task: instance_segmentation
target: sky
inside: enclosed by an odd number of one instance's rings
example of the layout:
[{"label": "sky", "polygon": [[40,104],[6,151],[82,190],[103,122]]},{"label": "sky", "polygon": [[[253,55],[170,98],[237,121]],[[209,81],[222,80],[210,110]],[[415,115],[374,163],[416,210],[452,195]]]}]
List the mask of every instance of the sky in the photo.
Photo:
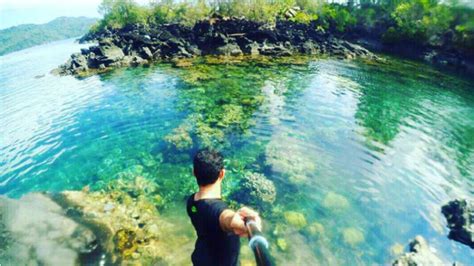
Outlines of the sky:
[{"label": "sky", "polygon": [[[46,23],[60,16],[77,16],[100,17],[97,8],[101,1],[102,0],[0,0],[0,29],[27,23],[39,24]],[[148,3],[148,0],[139,0],[138,3]]]}]

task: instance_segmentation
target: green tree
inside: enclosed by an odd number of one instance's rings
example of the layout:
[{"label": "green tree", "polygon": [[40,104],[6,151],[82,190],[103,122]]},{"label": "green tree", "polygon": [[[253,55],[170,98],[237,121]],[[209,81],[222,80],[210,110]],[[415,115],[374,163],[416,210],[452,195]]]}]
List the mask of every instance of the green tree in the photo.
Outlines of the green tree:
[{"label": "green tree", "polygon": [[99,25],[99,29],[106,26],[114,28],[119,28],[124,26],[127,24],[131,24],[135,23],[146,24],[149,13],[149,9],[145,7],[138,5],[135,1],[131,0],[103,0],[99,6],[98,10],[104,17]]}]

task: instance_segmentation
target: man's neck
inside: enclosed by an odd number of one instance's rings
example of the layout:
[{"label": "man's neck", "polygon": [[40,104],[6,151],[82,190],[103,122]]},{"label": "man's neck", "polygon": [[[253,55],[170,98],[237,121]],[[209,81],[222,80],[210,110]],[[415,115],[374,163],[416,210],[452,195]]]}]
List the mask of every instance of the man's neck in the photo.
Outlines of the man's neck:
[{"label": "man's neck", "polygon": [[199,200],[200,199],[221,198],[221,185],[216,183],[216,184],[209,185],[205,186],[200,186],[199,189],[198,193],[196,194],[195,199]]}]

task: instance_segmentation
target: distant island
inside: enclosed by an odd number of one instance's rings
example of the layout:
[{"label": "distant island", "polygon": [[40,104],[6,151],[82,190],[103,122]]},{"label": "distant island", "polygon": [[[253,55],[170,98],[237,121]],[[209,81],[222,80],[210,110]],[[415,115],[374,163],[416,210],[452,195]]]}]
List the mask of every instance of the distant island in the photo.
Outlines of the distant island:
[{"label": "distant island", "polygon": [[0,30],[0,55],[2,55],[49,42],[59,40],[80,36],[88,32],[89,28],[98,21],[96,18],[80,17],[59,17],[45,24],[25,24]]}]

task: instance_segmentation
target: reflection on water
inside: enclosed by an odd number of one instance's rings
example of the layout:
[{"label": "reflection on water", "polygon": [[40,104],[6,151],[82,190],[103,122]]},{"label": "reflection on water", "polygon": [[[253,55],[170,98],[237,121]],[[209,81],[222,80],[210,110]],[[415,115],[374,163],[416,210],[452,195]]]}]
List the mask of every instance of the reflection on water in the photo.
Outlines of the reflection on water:
[{"label": "reflection on water", "polygon": [[[455,197],[472,197],[474,193],[474,102],[473,81],[445,74],[416,63],[391,59],[390,63],[376,65],[327,59],[293,58],[299,64],[288,64],[287,60],[241,62],[236,64],[216,64],[215,59],[205,59],[203,63],[180,69],[166,65],[120,70],[83,79],[51,76],[48,72],[79,48],[69,40],[34,48],[0,57],[0,193],[16,197],[30,191],[76,189],[88,185],[97,190],[115,178],[141,176],[155,181],[165,203],[181,202],[196,187],[190,170],[191,155],[199,147],[211,145],[221,148],[227,157],[228,174],[223,193],[230,196],[243,173],[248,171],[264,173],[277,187],[277,199],[272,208],[263,210],[268,235],[278,262],[304,264],[383,264],[391,261],[390,249],[395,243],[405,244],[417,234],[423,234],[446,260],[468,263],[473,255],[468,248],[447,239],[440,205]],[[172,216],[186,215],[184,210],[164,206],[163,213]]]}]

